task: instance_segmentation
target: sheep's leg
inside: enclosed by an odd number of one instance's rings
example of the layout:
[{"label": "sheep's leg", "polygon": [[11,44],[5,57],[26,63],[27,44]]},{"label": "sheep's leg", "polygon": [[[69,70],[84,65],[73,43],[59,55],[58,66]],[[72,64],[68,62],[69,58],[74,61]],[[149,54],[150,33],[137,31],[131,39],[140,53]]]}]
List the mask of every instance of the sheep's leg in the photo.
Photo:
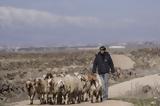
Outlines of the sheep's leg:
[{"label": "sheep's leg", "polygon": [[100,92],[99,90],[96,94],[96,102],[99,102],[100,98]]},{"label": "sheep's leg", "polygon": [[72,104],[75,104],[76,99],[74,98],[72,98]]},{"label": "sheep's leg", "polygon": [[30,101],[30,104],[34,104],[32,102],[32,96],[30,92],[28,92],[29,97]]},{"label": "sheep's leg", "polygon": [[45,98],[45,94],[43,92],[40,97],[41,104],[45,104],[46,103]]},{"label": "sheep's leg", "polygon": [[65,103],[66,96],[64,95],[62,95],[62,104],[66,104]]},{"label": "sheep's leg", "polygon": [[98,102],[99,96],[100,95],[96,95],[96,102]]},{"label": "sheep's leg", "polygon": [[77,97],[75,94],[76,102],[77,103],[79,103],[79,94]]},{"label": "sheep's leg", "polygon": [[74,102],[72,94],[70,96],[70,103],[73,104],[74,104]]},{"label": "sheep's leg", "polygon": [[70,97],[71,103],[72,104],[74,104],[74,100],[75,101],[73,97],[73,95],[72,93]]},{"label": "sheep's leg", "polygon": [[83,96],[83,102],[87,102],[89,99],[88,100],[89,96],[87,93],[84,93]]},{"label": "sheep's leg", "polygon": [[53,104],[53,95],[49,94],[48,97],[49,100],[47,101],[51,104]]},{"label": "sheep's leg", "polygon": [[44,105],[45,103],[45,94],[42,94],[42,101]]},{"label": "sheep's leg", "polygon": [[49,103],[50,103],[49,93],[47,93],[46,96],[45,100],[46,98],[46,104]]},{"label": "sheep's leg", "polygon": [[58,93],[57,98],[57,104],[62,104],[62,98],[61,94]]},{"label": "sheep's leg", "polygon": [[68,94],[64,95],[66,96],[65,103],[65,104],[69,104],[69,98]]},{"label": "sheep's leg", "polygon": [[69,92],[68,97],[68,104],[71,104],[72,100],[71,94]]},{"label": "sheep's leg", "polygon": [[90,93],[91,103],[93,103],[93,95],[94,97],[93,93],[94,92]]},{"label": "sheep's leg", "polygon": [[67,92],[65,95],[64,93],[64,104],[68,104],[68,97],[69,99],[68,94]]},{"label": "sheep's leg", "polygon": [[45,96],[45,102],[47,105],[47,103],[51,104],[51,100],[49,96],[49,93],[44,94]]},{"label": "sheep's leg", "polygon": [[90,93],[85,94],[87,95],[87,98],[89,102],[90,100]]},{"label": "sheep's leg", "polygon": [[44,96],[44,103],[47,104],[48,102],[48,94],[45,93]]},{"label": "sheep's leg", "polygon": [[77,97],[76,93],[73,93],[72,96],[72,104],[75,104],[76,103],[78,98]]},{"label": "sheep's leg", "polygon": [[86,92],[86,94],[85,92],[83,98],[84,96],[84,102],[90,101],[89,100],[90,96],[89,98],[89,93]]},{"label": "sheep's leg", "polygon": [[86,93],[87,97],[86,101],[88,98],[88,101],[91,101],[91,91],[87,91]]},{"label": "sheep's leg", "polygon": [[102,102],[103,101],[102,92],[100,94],[100,102]]},{"label": "sheep's leg", "polygon": [[42,104],[45,104],[45,98],[43,93],[42,96]]},{"label": "sheep's leg", "polygon": [[34,100],[35,93],[32,93],[34,94],[30,96],[30,104],[33,104],[33,100]]},{"label": "sheep's leg", "polygon": [[91,103],[93,103],[93,95],[91,95]]},{"label": "sheep's leg", "polygon": [[56,93],[55,98],[55,104],[58,104],[58,95]]},{"label": "sheep's leg", "polygon": [[83,100],[82,97],[83,99],[82,94],[81,92],[78,96],[78,103],[82,103],[80,102]]},{"label": "sheep's leg", "polygon": [[103,100],[102,95],[100,98],[100,102],[104,101]]},{"label": "sheep's leg", "polygon": [[41,94],[39,95],[40,103],[41,104],[43,104],[43,98]]},{"label": "sheep's leg", "polygon": [[42,102],[42,95],[38,93],[37,95],[39,100],[40,100],[40,104],[44,104]]},{"label": "sheep's leg", "polygon": [[100,100],[101,103],[103,100],[102,89],[101,89],[98,94],[98,96]]},{"label": "sheep's leg", "polygon": [[81,102],[84,102],[86,97],[85,93],[82,93],[81,98]]},{"label": "sheep's leg", "polygon": [[33,104],[32,97],[30,95],[30,105]]},{"label": "sheep's leg", "polygon": [[48,104],[52,104],[53,101],[52,100],[53,97],[50,96],[52,95],[48,92],[46,95],[46,101]]},{"label": "sheep's leg", "polygon": [[51,95],[53,96],[52,99],[54,105],[56,102],[56,95],[55,94]]}]

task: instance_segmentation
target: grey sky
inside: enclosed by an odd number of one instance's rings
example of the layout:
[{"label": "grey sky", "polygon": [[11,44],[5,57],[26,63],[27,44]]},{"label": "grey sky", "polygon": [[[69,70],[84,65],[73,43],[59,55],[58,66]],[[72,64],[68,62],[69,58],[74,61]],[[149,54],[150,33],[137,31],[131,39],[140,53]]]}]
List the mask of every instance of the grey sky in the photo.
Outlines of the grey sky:
[{"label": "grey sky", "polygon": [[121,42],[134,41],[141,41],[160,40],[160,11],[160,1],[158,0],[0,0],[0,44],[25,45],[39,45],[70,44],[76,44],[83,43],[87,44],[94,43]]}]

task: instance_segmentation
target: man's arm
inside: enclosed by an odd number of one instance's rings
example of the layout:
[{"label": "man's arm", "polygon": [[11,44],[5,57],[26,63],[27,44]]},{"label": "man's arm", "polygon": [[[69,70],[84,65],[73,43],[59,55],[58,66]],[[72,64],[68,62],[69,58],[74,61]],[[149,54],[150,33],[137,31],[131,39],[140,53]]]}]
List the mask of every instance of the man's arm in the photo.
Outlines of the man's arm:
[{"label": "man's arm", "polygon": [[96,54],[93,64],[92,72],[95,73],[96,73],[97,65],[97,56]]},{"label": "man's arm", "polygon": [[111,69],[111,73],[114,73],[115,71],[114,65],[111,57],[109,53],[108,52],[109,60],[109,65]]}]

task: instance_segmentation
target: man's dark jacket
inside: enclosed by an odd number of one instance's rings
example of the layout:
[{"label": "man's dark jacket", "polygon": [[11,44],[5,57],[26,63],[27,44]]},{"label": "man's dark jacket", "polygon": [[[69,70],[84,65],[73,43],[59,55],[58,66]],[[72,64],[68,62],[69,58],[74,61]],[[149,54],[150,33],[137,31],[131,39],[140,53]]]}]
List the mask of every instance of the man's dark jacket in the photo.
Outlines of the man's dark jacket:
[{"label": "man's dark jacket", "polygon": [[97,53],[95,59],[93,63],[93,68],[92,72],[95,73],[96,73],[97,67],[98,69],[98,74],[102,74],[109,73],[111,69],[112,74],[113,73],[115,72],[114,67],[114,65],[111,57],[109,53],[108,52],[104,52],[104,54],[101,54],[99,51],[98,55]]}]

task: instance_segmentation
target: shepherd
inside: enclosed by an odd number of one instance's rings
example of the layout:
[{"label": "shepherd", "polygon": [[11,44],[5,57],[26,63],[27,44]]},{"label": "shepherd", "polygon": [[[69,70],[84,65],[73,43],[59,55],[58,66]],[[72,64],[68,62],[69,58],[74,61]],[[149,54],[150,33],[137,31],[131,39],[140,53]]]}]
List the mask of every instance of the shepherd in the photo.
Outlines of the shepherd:
[{"label": "shepherd", "polygon": [[101,79],[102,83],[102,95],[103,93],[102,98],[104,99],[102,99],[103,101],[108,99],[108,86],[109,86],[108,82],[109,78],[109,74],[110,72],[112,73],[116,72],[115,71],[114,65],[112,59],[110,55],[106,50],[106,47],[105,46],[101,46],[99,49],[99,50],[98,54],[96,54],[93,64],[92,72],[93,74],[98,73]]}]

